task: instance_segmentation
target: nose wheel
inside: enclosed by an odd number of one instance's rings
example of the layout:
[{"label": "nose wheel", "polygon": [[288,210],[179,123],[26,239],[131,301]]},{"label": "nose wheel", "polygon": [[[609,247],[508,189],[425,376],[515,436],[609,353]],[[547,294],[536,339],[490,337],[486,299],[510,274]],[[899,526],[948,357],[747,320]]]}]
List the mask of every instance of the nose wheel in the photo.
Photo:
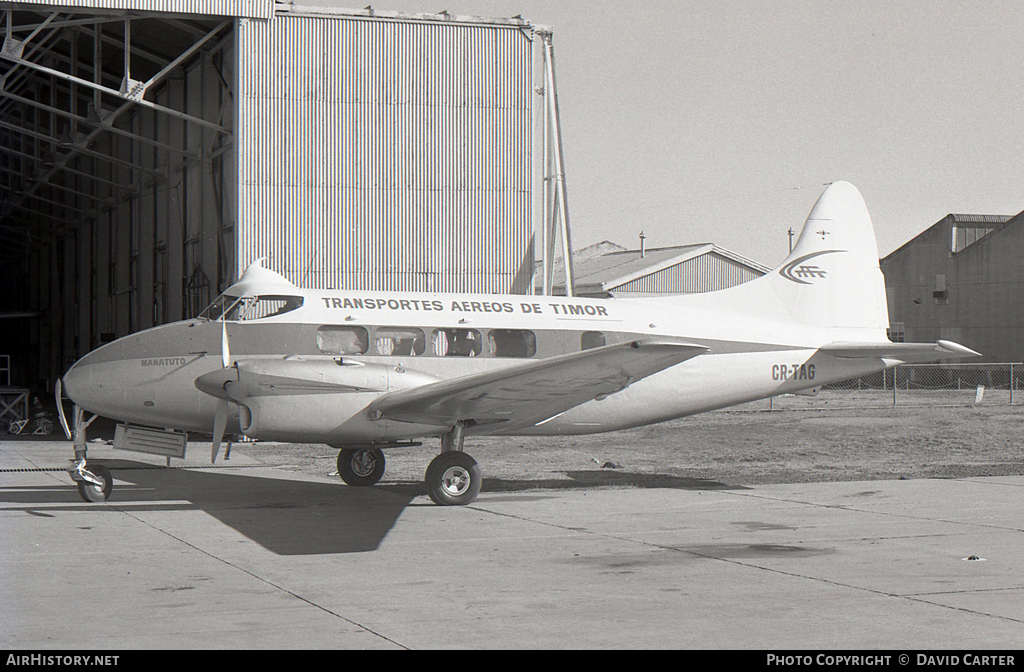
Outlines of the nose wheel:
[{"label": "nose wheel", "polygon": [[76,471],[72,471],[72,477],[76,480],[77,490],[84,501],[92,503],[101,503],[107,501],[111,494],[113,485],[113,480],[110,470],[102,464],[91,464],[83,466]]}]

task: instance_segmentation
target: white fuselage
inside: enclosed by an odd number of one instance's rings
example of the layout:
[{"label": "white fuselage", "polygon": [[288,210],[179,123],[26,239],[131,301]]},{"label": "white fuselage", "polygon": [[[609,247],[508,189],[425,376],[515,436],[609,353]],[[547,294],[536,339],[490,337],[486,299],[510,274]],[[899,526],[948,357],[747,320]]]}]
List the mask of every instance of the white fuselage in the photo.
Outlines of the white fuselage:
[{"label": "white fuselage", "polygon": [[[225,322],[198,318],[157,327],[119,339],[82,358],[63,378],[67,395],[85,410],[121,421],[159,427],[209,432],[214,420],[216,399],[196,388],[196,379],[223,368],[223,338],[226,334],[232,366],[246,363],[263,368],[262,398],[251,401],[252,412],[239,413],[234,403],[228,430],[260,439],[337,444],[393,441],[440,434],[438,427],[369,417],[365,410],[374,399],[389,392],[560,355],[599,345],[641,339],[684,342],[708,347],[706,353],[637,381],[618,392],[585,403],[530,426],[510,428],[499,423],[474,428],[474,433],[559,435],[595,433],[643,425],[843,380],[886,367],[882,359],[843,359],[817,352],[821,345],[843,338],[831,329],[718,309],[703,297],[588,299],[558,297],[295,290],[303,305],[278,315]],[[324,384],[323,393],[292,393],[283,376],[274,384],[276,370]],[[455,332],[470,335],[468,353],[456,354]],[[510,337],[531,347],[506,346]],[[415,346],[401,337],[415,334]],[[343,393],[329,385],[349,385]]]}]

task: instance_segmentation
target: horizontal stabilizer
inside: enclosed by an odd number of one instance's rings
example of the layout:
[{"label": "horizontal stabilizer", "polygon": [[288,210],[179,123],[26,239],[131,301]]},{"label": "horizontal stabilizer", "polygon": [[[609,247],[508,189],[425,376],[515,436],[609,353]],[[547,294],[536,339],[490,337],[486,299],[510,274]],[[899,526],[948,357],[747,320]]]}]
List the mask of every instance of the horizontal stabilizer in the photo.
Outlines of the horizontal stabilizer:
[{"label": "horizontal stabilizer", "polygon": [[453,426],[457,421],[468,420],[476,424],[505,423],[517,427],[527,427],[586,402],[618,392],[636,381],[706,352],[709,348],[699,345],[641,340],[615,344],[535,361],[511,368],[504,368],[390,393],[374,401],[370,407],[371,414],[381,418],[440,426]]},{"label": "horizontal stabilizer", "polygon": [[821,352],[842,358],[877,358],[898,360],[905,363],[934,361],[946,359],[981,356],[981,354],[964,346],[948,341],[940,340],[935,343],[898,343],[886,342],[878,343],[836,342],[820,347]]}]

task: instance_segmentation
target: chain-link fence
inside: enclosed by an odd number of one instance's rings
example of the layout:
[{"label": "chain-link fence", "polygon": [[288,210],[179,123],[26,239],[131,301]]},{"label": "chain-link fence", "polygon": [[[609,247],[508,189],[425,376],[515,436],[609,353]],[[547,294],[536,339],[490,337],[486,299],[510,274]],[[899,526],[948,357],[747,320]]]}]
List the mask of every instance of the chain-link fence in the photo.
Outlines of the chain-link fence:
[{"label": "chain-link fence", "polygon": [[824,386],[815,396],[787,395],[768,400],[768,409],[833,407],[877,405],[898,406],[957,405],[1011,405],[1024,403],[1024,363],[995,363],[991,364],[926,364],[902,365],[866,376]]}]

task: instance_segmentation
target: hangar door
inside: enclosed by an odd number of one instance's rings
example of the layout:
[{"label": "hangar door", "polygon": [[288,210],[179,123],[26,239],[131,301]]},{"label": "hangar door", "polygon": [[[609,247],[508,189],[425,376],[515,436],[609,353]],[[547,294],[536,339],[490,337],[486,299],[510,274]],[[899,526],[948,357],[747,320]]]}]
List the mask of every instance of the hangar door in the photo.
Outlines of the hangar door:
[{"label": "hangar door", "polygon": [[238,268],[266,256],[271,267],[303,286],[326,288],[527,293],[532,270],[531,221],[533,36],[525,22],[340,15],[278,14],[273,21],[241,20],[238,25]]}]

